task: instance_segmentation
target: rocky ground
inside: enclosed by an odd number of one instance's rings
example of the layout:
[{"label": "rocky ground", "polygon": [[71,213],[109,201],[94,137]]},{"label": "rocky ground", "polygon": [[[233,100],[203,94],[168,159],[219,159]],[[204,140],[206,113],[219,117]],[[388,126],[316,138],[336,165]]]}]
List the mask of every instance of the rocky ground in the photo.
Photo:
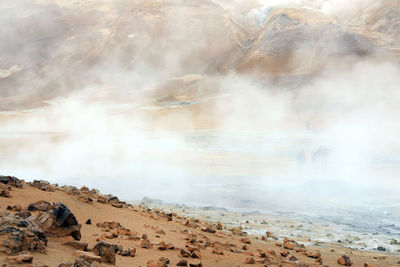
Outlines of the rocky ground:
[{"label": "rocky ground", "polygon": [[0,214],[0,262],[5,266],[103,266],[107,265],[126,266],[244,266],[248,265],[263,266],[400,266],[400,256],[334,247],[315,248],[306,246],[288,238],[278,238],[272,233],[268,231],[262,236],[249,235],[241,229],[205,220],[174,213],[169,213],[159,209],[150,209],[143,205],[134,205],[121,201],[115,196],[101,194],[98,190],[85,187],[79,189],[72,186],[57,186],[44,181],[26,182],[10,176],[0,176],[1,191]]}]

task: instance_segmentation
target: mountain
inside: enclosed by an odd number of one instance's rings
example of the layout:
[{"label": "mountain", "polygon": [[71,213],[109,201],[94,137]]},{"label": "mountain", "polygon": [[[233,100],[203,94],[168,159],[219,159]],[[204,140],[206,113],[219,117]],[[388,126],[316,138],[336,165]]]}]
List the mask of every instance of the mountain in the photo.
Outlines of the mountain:
[{"label": "mountain", "polygon": [[[344,20],[309,8],[275,7],[260,10],[255,16],[251,11],[258,8],[253,0],[239,8],[228,6],[226,1],[167,0],[163,1],[104,1],[89,2],[39,0],[35,1],[7,0],[0,7],[3,14],[0,23],[4,26],[0,36],[3,41],[0,45],[0,98],[2,110],[12,110],[43,105],[47,101],[84,88],[95,87],[108,94],[119,92],[150,95],[155,102],[164,103],[165,98],[177,103],[194,102],[199,98],[215,94],[218,85],[210,82],[209,76],[227,75],[239,73],[255,77],[258,81],[268,79],[294,88],[298,83],[306,82],[321,71],[327,69],[341,69],[361,60],[389,60],[397,64],[399,60],[400,8],[397,1],[381,1],[369,7],[353,18]],[[188,75],[195,75],[196,80],[179,79]],[[183,94],[191,95],[182,99],[178,97]]]}]

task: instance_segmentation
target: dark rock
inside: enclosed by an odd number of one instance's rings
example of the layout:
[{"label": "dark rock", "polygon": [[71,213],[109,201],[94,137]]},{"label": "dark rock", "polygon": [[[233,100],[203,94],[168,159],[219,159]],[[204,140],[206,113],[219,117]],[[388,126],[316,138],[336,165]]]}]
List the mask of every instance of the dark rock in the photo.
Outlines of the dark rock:
[{"label": "dark rock", "polygon": [[377,249],[378,251],[382,251],[382,252],[387,250],[383,247],[382,246],[378,246]]},{"label": "dark rock", "polygon": [[181,259],[177,264],[177,266],[188,266],[188,261],[185,259]]},{"label": "dark rock", "polygon": [[52,211],[44,212],[40,213],[36,216],[32,218],[32,221],[38,225],[44,232],[58,237],[71,236],[76,240],[81,240],[81,235],[80,230],[81,226],[71,211],[63,203],[59,202],[60,203],[55,204]]},{"label": "dark rock", "polygon": [[169,221],[172,221],[173,219],[173,213],[167,213],[166,216]]},{"label": "dark rock", "polygon": [[17,204],[13,206],[7,206],[7,210],[15,211],[20,212],[22,208],[20,204]]},{"label": "dark rock", "polygon": [[93,224],[92,223],[91,219],[88,219],[85,223],[85,224],[89,225]]},{"label": "dark rock", "polygon": [[297,261],[298,259],[294,256],[292,255],[289,259],[289,261]]},{"label": "dark rock", "polygon": [[117,204],[119,201],[118,197],[114,196],[112,196],[108,198],[107,201],[107,202],[114,203],[116,202]]},{"label": "dark rock", "polygon": [[193,267],[203,267],[202,263],[200,262],[193,262],[188,264],[190,265],[188,266]]},{"label": "dark rock", "polygon": [[42,253],[46,253],[47,239],[45,235],[41,229],[35,224],[22,218],[15,215],[9,214],[1,214],[0,225],[0,234],[2,237],[1,250],[8,254],[14,254],[23,251],[38,251]]}]

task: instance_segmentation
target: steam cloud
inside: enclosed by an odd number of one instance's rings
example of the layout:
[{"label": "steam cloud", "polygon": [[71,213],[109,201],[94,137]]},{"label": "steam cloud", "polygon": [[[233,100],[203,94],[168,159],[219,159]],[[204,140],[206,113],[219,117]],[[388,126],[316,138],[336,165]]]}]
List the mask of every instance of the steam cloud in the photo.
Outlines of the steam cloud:
[{"label": "steam cloud", "polygon": [[[274,84],[275,75],[265,74],[262,80],[258,75],[235,71],[219,72],[217,66],[206,64],[230,44],[216,28],[217,19],[202,26],[199,21],[187,22],[188,15],[172,12],[166,17],[147,17],[144,10],[145,20],[163,20],[163,27],[154,32],[144,26],[141,20],[131,20],[139,26],[131,28],[115,23],[115,28],[124,32],[125,40],[101,38],[115,34],[107,24],[110,19],[92,13],[82,26],[98,45],[90,52],[90,39],[81,34],[60,31],[59,20],[46,1],[36,1],[37,6],[24,1],[5,1],[0,8],[8,11],[0,18],[2,26],[1,38],[8,41],[1,44],[0,79],[3,110],[0,114],[0,167],[3,173],[30,179],[46,179],[56,183],[95,187],[128,200],[136,200],[146,195],[172,201],[206,202],[210,204],[235,206],[244,198],[278,207],[294,203],[276,203],[276,198],[283,194],[292,199],[301,199],[298,206],[316,205],[321,202],[346,204],[350,201],[390,201],[396,196],[392,189],[397,180],[398,166],[396,157],[400,145],[398,125],[400,70],[396,63],[368,58],[358,59],[342,68],[325,69],[296,86]],[[270,7],[286,5],[310,8],[345,20],[346,10],[362,11],[372,1],[351,1],[355,9],[345,8],[349,1],[258,1],[248,2],[214,1],[225,13],[242,14],[243,18],[260,20]],[[55,33],[64,38],[62,42],[30,43],[21,31],[33,27],[35,33]],[[98,9],[124,13],[119,6],[110,7],[105,4]],[[34,26],[24,24],[28,16],[41,17]],[[73,6],[63,6],[71,18],[76,15]],[[315,154],[318,149],[329,151],[327,157]],[[302,150],[306,158],[300,162],[296,158]],[[154,6],[143,1],[143,10]],[[18,72],[22,78],[10,81]],[[220,46],[212,47],[216,38]],[[306,56],[298,53],[293,59]],[[34,67],[39,69],[35,72],[27,71]]]}]

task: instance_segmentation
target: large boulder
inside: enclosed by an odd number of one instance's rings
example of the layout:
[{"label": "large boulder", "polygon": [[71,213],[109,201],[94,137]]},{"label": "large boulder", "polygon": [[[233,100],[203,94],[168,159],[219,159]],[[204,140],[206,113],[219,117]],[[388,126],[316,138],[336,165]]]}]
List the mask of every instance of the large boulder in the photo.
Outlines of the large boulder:
[{"label": "large boulder", "polygon": [[80,230],[81,226],[78,222],[76,218],[69,208],[64,205],[64,204],[60,202],[55,204],[52,210],[46,212],[42,212],[35,216],[28,218],[35,223],[46,233],[55,236],[59,237],[72,236],[76,240],[81,240],[81,234]]},{"label": "large boulder", "polygon": [[2,240],[0,246],[0,250],[8,254],[16,254],[23,251],[38,251],[42,253],[46,253],[47,239],[45,234],[37,225],[30,221],[24,219],[16,215],[7,213],[3,214],[0,214],[0,239]]}]

